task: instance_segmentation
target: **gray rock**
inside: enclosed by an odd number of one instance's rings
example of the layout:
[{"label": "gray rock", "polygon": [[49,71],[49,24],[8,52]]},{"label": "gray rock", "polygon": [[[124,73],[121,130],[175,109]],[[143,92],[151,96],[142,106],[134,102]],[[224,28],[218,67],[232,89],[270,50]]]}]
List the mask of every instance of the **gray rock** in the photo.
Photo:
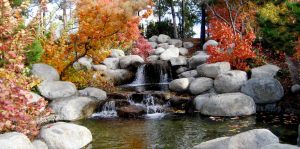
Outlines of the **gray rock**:
[{"label": "gray rock", "polygon": [[195,70],[189,70],[191,71],[187,71],[182,73],[177,76],[180,78],[186,78],[197,77],[198,75],[197,71]]},{"label": "gray rock", "polygon": [[99,103],[98,101],[87,97],[68,97],[70,98],[65,98],[57,99],[50,103],[50,108],[54,111],[57,116],[57,119],[60,120],[73,121],[82,119],[87,118],[92,115],[96,108]]},{"label": "gray rock", "polygon": [[170,59],[171,65],[174,66],[180,66],[187,65],[187,61],[186,57],[180,56],[176,57],[174,57]]},{"label": "gray rock", "polygon": [[0,148],[3,149],[35,149],[33,145],[30,141],[24,134],[16,132],[7,132],[9,133],[0,134]]},{"label": "gray rock", "polygon": [[146,113],[144,107],[143,107],[139,105],[127,105],[129,106],[125,106],[117,109],[118,116],[128,118],[136,118],[141,116]]},{"label": "gray rock", "polygon": [[160,57],[161,60],[170,60],[172,58],[180,56],[179,55],[179,49],[177,48],[170,48],[168,49],[161,54]]},{"label": "gray rock", "polygon": [[120,65],[121,69],[137,68],[139,66],[144,63],[144,62],[143,58],[137,55],[129,55],[127,56],[121,57],[120,60]]},{"label": "gray rock", "polygon": [[204,142],[198,145],[193,147],[193,149],[230,149],[228,148],[229,144],[229,137],[222,137],[218,138]]},{"label": "gray rock", "polygon": [[83,57],[78,60],[78,63],[83,66],[87,69],[90,70],[92,67],[92,63],[93,59],[89,57],[85,56],[87,57]]},{"label": "gray rock", "polygon": [[232,136],[233,137],[223,137],[212,140],[205,142],[202,143],[194,147],[194,149],[264,149],[264,147],[269,145],[271,144],[278,143],[279,141],[278,137],[276,137],[273,133],[266,129],[256,129],[248,131]]},{"label": "gray rock", "polygon": [[255,103],[264,104],[269,103],[273,103],[279,101],[284,95],[284,90],[282,86],[278,80],[271,78],[254,78],[256,79],[251,79],[249,80],[242,86],[241,91],[242,92],[247,95],[251,96],[254,99]]},{"label": "gray rock", "polygon": [[180,79],[176,79],[170,82],[169,86],[170,90],[178,92],[182,92],[187,90],[189,85],[189,79],[187,78],[182,78]]},{"label": "gray rock", "polygon": [[158,48],[154,50],[154,54],[157,55],[163,54],[162,53],[166,50],[164,48],[160,47],[158,47]]},{"label": "gray rock", "polygon": [[90,131],[85,127],[78,125],[70,123],[60,122],[56,122],[58,123],[49,124],[42,127],[40,133],[39,138],[45,142],[48,146],[49,149],[77,149],[82,148],[86,146],[90,143],[92,142],[92,135]]},{"label": "gray rock", "polygon": [[216,78],[219,74],[224,73],[230,70],[231,69],[230,64],[231,63],[225,62],[216,62],[218,63],[204,64],[203,64],[197,67],[198,74],[201,76],[213,78]]},{"label": "gray rock", "polygon": [[300,93],[300,85],[298,84],[296,84],[291,87],[291,92],[294,93]]},{"label": "gray rock", "polygon": [[183,47],[188,49],[193,47],[195,45],[191,42],[184,42],[183,45]]},{"label": "gray rock", "polygon": [[300,147],[292,145],[286,144],[275,143],[273,144],[267,145],[262,147],[261,149],[300,149]]},{"label": "gray rock", "polygon": [[179,48],[179,51],[180,55],[184,55],[183,56],[187,55],[189,51],[187,50],[189,49],[183,48]]},{"label": "gray rock", "polygon": [[60,77],[56,69],[51,66],[47,65],[48,64],[37,63],[32,66],[31,74],[38,77],[39,79],[44,80],[53,81],[57,81],[61,78]]},{"label": "gray rock", "polygon": [[213,80],[211,78],[199,77],[201,78],[197,78],[193,81],[191,83],[189,87],[190,94],[191,93],[195,95],[198,95],[206,91],[210,90],[213,86]]},{"label": "gray rock", "polygon": [[74,62],[73,65],[72,65],[75,70],[80,70],[84,69],[84,65],[83,67],[80,63],[76,62]]},{"label": "gray rock", "polygon": [[262,78],[267,77],[274,78],[272,77],[276,76],[277,72],[281,69],[279,67],[275,65],[268,64],[266,65],[251,69],[251,78]]},{"label": "gray rock", "polygon": [[40,92],[43,97],[45,97],[49,99],[61,98],[65,97],[69,97],[75,95],[77,92],[76,86],[73,83],[64,81],[44,81],[39,85],[38,86],[38,91]]},{"label": "gray rock", "polygon": [[255,113],[256,109],[255,104],[253,100],[250,96],[245,95],[241,93],[226,93],[224,94],[214,95],[210,97],[210,99],[205,102],[200,110],[201,114],[213,116],[240,116],[251,115]]},{"label": "gray rock", "polygon": [[186,67],[181,67],[177,69],[176,72],[178,74],[182,73],[188,70],[188,68]]},{"label": "gray rock", "polygon": [[88,87],[82,90],[79,90],[80,97],[81,96],[88,96],[96,99],[100,101],[103,100],[107,99],[107,95],[106,92],[98,88],[90,87]]},{"label": "gray rock", "polygon": [[35,148],[38,149],[48,149],[48,147],[46,143],[40,140],[34,140],[32,143]]},{"label": "gray rock", "polygon": [[182,43],[184,43],[179,39],[171,39],[168,41],[169,45],[174,45],[174,46],[179,48],[182,47]]},{"label": "gray rock", "polygon": [[203,54],[197,54],[199,55],[195,55],[190,58],[188,64],[189,62],[189,68],[195,69],[198,66],[202,64],[206,63],[206,62],[209,57],[209,55]]},{"label": "gray rock", "polygon": [[167,43],[171,38],[169,36],[162,34],[161,33],[158,37],[157,41],[159,42],[157,43]]},{"label": "gray rock", "polygon": [[113,49],[112,48],[110,57],[117,58],[124,56],[125,56],[125,54],[123,50],[117,49]]},{"label": "gray rock", "polygon": [[218,46],[218,42],[217,42],[214,40],[209,40],[206,42],[205,43],[203,46],[203,50],[206,51],[208,46]]},{"label": "gray rock", "polygon": [[109,69],[118,69],[119,67],[120,62],[119,58],[106,58],[102,63]]},{"label": "gray rock", "polygon": [[217,92],[220,93],[226,93],[235,92],[239,92],[243,84],[245,84],[247,80],[247,76],[246,72],[237,70],[231,70],[233,71],[228,71],[224,73],[220,74],[215,78],[214,82],[214,86]]},{"label": "gray rock", "polygon": [[208,93],[206,94],[199,95],[195,97],[193,103],[196,110],[199,111],[201,110],[205,102],[206,104],[207,100],[209,100],[211,95]]},{"label": "gray rock", "polygon": [[158,60],[159,60],[159,56],[155,55],[152,55],[146,58],[147,63],[148,62],[154,62]]},{"label": "gray rock", "polygon": [[155,35],[150,38],[149,39],[150,42],[157,42],[158,36]]},{"label": "gray rock", "polygon": [[160,43],[162,44],[158,44],[157,47],[157,48],[162,47],[160,48],[168,49],[169,48],[169,44],[167,43]]},{"label": "gray rock", "polygon": [[148,42],[151,46],[153,49],[157,48],[158,44],[155,42]]},{"label": "gray rock", "polygon": [[100,65],[92,65],[92,68],[97,71],[104,71],[108,69],[106,65],[98,64]]},{"label": "gray rock", "polygon": [[109,70],[105,70],[104,73],[110,80],[112,80],[113,83],[117,85],[128,83],[130,80],[131,82],[134,77],[134,74],[130,71],[126,69],[118,69],[114,70],[108,69]]},{"label": "gray rock", "polygon": [[29,92],[29,95],[33,98],[29,98],[27,102],[27,104],[34,103],[38,101],[43,98],[44,97],[42,97],[39,95],[33,92]]}]

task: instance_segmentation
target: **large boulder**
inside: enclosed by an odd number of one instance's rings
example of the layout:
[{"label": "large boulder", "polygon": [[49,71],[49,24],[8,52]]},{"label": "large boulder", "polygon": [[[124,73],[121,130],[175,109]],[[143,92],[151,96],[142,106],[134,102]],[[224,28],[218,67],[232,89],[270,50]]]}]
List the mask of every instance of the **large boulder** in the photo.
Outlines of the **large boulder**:
[{"label": "large boulder", "polygon": [[264,65],[256,68],[251,69],[251,78],[262,78],[267,77],[274,78],[272,77],[276,76],[277,72],[281,69],[279,67],[275,65],[267,64],[268,65]]},{"label": "large boulder", "polygon": [[48,64],[37,63],[32,66],[31,74],[38,77],[39,79],[44,80],[53,81],[57,81],[61,78],[60,77],[56,69],[51,66],[47,65]]},{"label": "large boulder", "polygon": [[182,43],[184,43],[179,39],[171,39],[168,41],[169,45],[174,45],[174,46],[179,48],[182,47]]},{"label": "large boulder", "polygon": [[226,93],[235,92],[239,92],[243,84],[245,84],[247,80],[247,73],[243,71],[235,70],[231,70],[233,71],[228,71],[224,73],[222,73],[217,76],[214,81],[214,86],[217,92],[220,93]]},{"label": "large boulder", "polygon": [[191,93],[195,95],[198,95],[206,91],[210,90],[213,86],[213,80],[211,78],[199,77],[201,78],[196,78],[196,79],[192,81],[189,87],[190,94]]},{"label": "large boulder", "polygon": [[186,71],[178,75],[179,78],[186,78],[197,77],[198,76],[198,72],[195,70],[189,70],[191,71]]},{"label": "large boulder", "polygon": [[119,58],[106,58],[102,63],[109,69],[118,69],[119,67],[119,62],[120,62]]},{"label": "large boulder", "polygon": [[38,86],[38,91],[40,92],[43,97],[45,97],[49,99],[61,98],[65,97],[69,97],[75,95],[77,92],[76,86],[73,83],[64,81],[44,81],[39,85]]},{"label": "large boulder", "polygon": [[180,66],[187,65],[187,61],[186,57],[182,56],[178,56],[180,57],[174,57],[170,59],[170,62],[172,66]]},{"label": "large boulder", "polygon": [[241,93],[224,93],[226,94],[212,95],[210,99],[205,102],[200,110],[201,113],[205,115],[216,116],[238,116],[251,115],[255,113],[256,112],[256,108],[255,103],[251,97],[243,94]]},{"label": "large boulder", "polygon": [[218,138],[204,142],[198,145],[193,147],[193,149],[229,149],[229,139],[231,138],[227,137],[222,137]]},{"label": "large boulder", "polygon": [[191,42],[184,42],[183,45],[183,47],[188,49],[193,47],[195,45]]},{"label": "large boulder", "polygon": [[150,38],[149,39],[150,42],[157,42],[158,36],[155,35]]},{"label": "large boulder", "polygon": [[57,115],[57,119],[60,120],[73,121],[82,119],[87,118],[93,114],[99,103],[99,101],[86,97],[70,97],[68,98],[63,98],[55,100],[54,101],[50,103],[50,107],[55,113]]},{"label": "large boulder", "polygon": [[165,50],[165,49],[161,47],[157,47],[159,48],[155,49],[153,53],[156,55],[158,55],[162,54]]},{"label": "large boulder", "polygon": [[196,55],[195,55],[190,58],[188,64],[189,62],[189,68],[193,69],[198,68],[196,67],[207,62],[207,60],[209,57],[210,56],[203,52],[198,54]]},{"label": "large boulder", "polygon": [[208,93],[206,94],[199,95],[194,98],[193,102],[195,109],[195,110],[200,111],[202,108],[205,102],[206,103],[210,98],[211,94]]},{"label": "large boulder", "polygon": [[157,48],[158,44],[155,42],[148,42],[151,46],[153,49]]},{"label": "large boulder", "polygon": [[166,43],[171,39],[168,35],[160,34],[158,37],[157,41],[159,42],[157,43]]},{"label": "large boulder", "polygon": [[189,81],[190,82],[188,78],[183,78],[179,79],[176,79],[170,82],[169,87],[170,90],[178,92],[182,92],[187,90],[189,85]]},{"label": "large boulder", "polygon": [[262,147],[261,149],[300,149],[300,147],[292,145],[286,144],[275,143],[273,144],[267,145]]},{"label": "large boulder", "polygon": [[231,69],[230,64],[231,63],[225,62],[216,62],[218,63],[204,64],[203,64],[197,67],[198,74],[201,76],[206,77],[212,78],[216,78],[219,74],[224,73],[230,70]]},{"label": "large boulder", "polygon": [[39,100],[43,98],[44,97],[42,97],[39,95],[33,92],[28,92],[28,94],[31,98],[28,99],[27,104],[34,103],[38,102]]},{"label": "large boulder", "polygon": [[32,143],[35,148],[36,149],[48,149],[48,147],[46,143],[40,140],[34,140]]},{"label": "large boulder", "polygon": [[160,55],[160,59],[163,60],[170,60],[172,58],[180,56],[179,55],[179,49],[175,47],[176,48],[170,48],[165,51]]},{"label": "large boulder", "polygon": [[92,68],[96,71],[104,71],[108,69],[106,65],[98,64],[100,65],[93,65]]},{"label": "large boulder", "polygon": [[177,69],[176,72],[178,74],[182,73],[188,70],[188,68],[186,67],[181,67]]},{"label": "large boulder", "polygon": [[100,89],[92,87],[88,87],[82,90],[79,90],[79,94],[82,96],[88,96],[96,99],[100,101],[103,100],[107,99],[107,95],[106,92]]},{"label": "large boulder", "polygon": [[162,47],[160,48],[168,49],[170,47],[168,43],[160,43],[162,44],[157,44],[157,48]]},{"label": "large boulder", "polygon": [[125,54],[123,50],[116,49],[112,49],[111,52],[110,57],[117,58],[124,56],[125,56]]},{"label": "large boulder", "polygon": [[137,68],[139,66],[144,63],[144,62],[143,58],[137,55],[129,55],[127,56],[121,57],[120,60],[120,65],[121,69]]},{"label": "large boulder", "polygon": [[92,67],[92,63],[93,59],[89,57],[86,56],[78,59],[78,63],[83,66],[87,69],[90,70]]},{"label": "large boulder", "polygon": [[128,118],[135,118],[141,116],[146,113],[144,107],[136,105],[127,105],[129,106],[125,106],[117,109],[118,116]]},{"label": "large boulder", "polygon": [[109,77],[112,82],[117,85],[124,84],[129,82],[133,80],[134,76],[134,75],[135,74],[130,71],[126,69],[119,69],[113,70],[109,69],[104,71],[105,75]]},{"label": "large boulder", "polygon": [[82,148],[86,146],[90,143],[92,142],[92,135],[90,131],[85,127],[78,125],[70,123],[60,122],[56,122],[58,123],[49,124],[42,127],[40,133],[39,138],[45,142],[48,146],[49,149],[77,149]]},{"label": "large boulder", "polygon": [[7,132],[9,133],[0,134],[0,148],[3,149],[35,149],[35,148],[28,138],[23,134],[22,133],[14,132]]},{"label": "large boulder", "polygon": [[223,137],[212,140],[205,142],[193,147],[193,149],[262,149],[266,146],[270,145],[271,144],[278,143],[279,141],[278,137],[276,137],[273,133],[266,129],[254,129],[249,131],[248,131],[235,135],[231,137]]},{"label": "large boulder", "polygon": [[271,78],[254,78],[256,79],[251,79],[249,80],[242,86],[241,91],[242,92],[247,95],[251,96],[254,99],[255,103],[261,104],[272,103],[279,101],[284,95],[284,90],[282,86],[278,80]]},{"label": "large boulder", "polygon": [[184,55],[183,56],[187,55],[189,51],[187,50],[189,49],[183,48],[179,48],[179,51],[180,55]]},{"label": "large boulder", "polygon": [[157,55],[152,55],[146,58],[147,63],[148,62],[154,62],[158,60],[159,60],[159,56]]},{"label": "large boulder", "polygon": [[214,40],[209,40],[206,42],[205,43],[203,46],[203,50],[206,51],[208,46],[218,46],[218,42]]}]

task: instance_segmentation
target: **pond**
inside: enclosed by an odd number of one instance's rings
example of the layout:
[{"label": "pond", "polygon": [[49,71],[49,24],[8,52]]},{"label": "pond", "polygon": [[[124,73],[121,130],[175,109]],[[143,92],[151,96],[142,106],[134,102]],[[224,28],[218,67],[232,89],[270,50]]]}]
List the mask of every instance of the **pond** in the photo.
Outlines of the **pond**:
[{"label": "pond", "polygon": [[285,116],[259,115],[247,117],[233,118],[222,118],[206,117],[196,114],[191,116],[180,114],[172,114],[160,119],[123,119],[119,118],[109,119],[89,119],[76,122],[90,129],[93,134],[93,140],[92,147],[96,149],[143,149],[147,148],[152,149],[188,149],[202,142],[224,136],[231,136],[235,134],[256,128],[266,128],[272,131],[277,136],[278,136],[283,143],[296,144],[298,126],[296,122],[291,122],[295,120],[295,117]]}]

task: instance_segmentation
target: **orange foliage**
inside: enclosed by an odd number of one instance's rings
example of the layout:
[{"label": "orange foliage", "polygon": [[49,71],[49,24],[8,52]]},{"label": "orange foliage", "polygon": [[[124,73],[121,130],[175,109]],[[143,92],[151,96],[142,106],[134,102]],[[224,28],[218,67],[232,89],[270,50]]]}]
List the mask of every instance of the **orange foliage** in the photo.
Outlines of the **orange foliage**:
[{"label": "orange foliage", "polygon": [[297,42],[296,41],[295,51],[296,49],[295,58],[299,60],[300,60],[300,37],[299,35]]}]

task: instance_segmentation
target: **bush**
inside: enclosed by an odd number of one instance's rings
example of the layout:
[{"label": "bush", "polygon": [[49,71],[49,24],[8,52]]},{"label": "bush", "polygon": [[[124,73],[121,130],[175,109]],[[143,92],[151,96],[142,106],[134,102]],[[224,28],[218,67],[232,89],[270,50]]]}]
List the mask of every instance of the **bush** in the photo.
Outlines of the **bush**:
[{"label": "bush", "polygon": [[172,24],[170,20],[165,20],[167,21],[158,22],[154,23],[156,22],[152,22],[147,26],[146,33],[146,37],[149,38],[150,38],[155,35],[164,34],[169,36],[173,38],[174,38],[174,36]]},{"label": "bush", "polygon": [[39,40],[35,39],[31,45],[26,48],[26,62],[27,64],[31,64],[36,63],[40,61],[42,54],[43,56],[44,51],[42,47],[41,42]]},{"label": "bush", "polygon": [[145,59],[146,58],[148,57],[153,50],[152,46],[150,45],[146,39],[142,36],[140,36],[136,42],[135,42],[133,50],[132,51],[131,50],[132,54],[141,56],[141,57]]}]

